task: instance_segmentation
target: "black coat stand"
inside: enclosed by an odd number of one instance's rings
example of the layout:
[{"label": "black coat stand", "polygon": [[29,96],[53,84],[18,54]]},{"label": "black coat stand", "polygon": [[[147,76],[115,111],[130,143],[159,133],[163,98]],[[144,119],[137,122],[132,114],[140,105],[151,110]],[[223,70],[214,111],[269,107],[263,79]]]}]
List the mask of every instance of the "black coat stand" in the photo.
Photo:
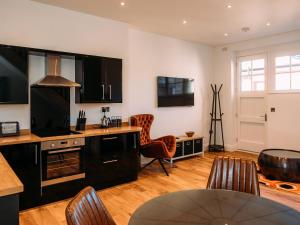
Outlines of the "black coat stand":
[{"label": "black coat stand", "polygon": [[[209,151],[225,151],[224,144],[223,126],[222,119],[223,114],[221,110],[220,96],[220,92],[222,88],[223,84],[221,85],[219,89],[217,89],[217,85],[216,84],[214,85],[211,84],[212,92],[213,90],[213,95],[212,110],[210,114],[211,116],[211,122],[210,129],[209,134],[210,132],[209,143],[209,148],[208,146]],[[220,122],[221,134],[222,140],[222,144],[217,144],[216,136],[217,134],[217,122]],[[217,119],[217,107],[219,108],[218,113],[219,111],[219,116]],[[212,133],[213,135],[213,144],[212,141]]]}]

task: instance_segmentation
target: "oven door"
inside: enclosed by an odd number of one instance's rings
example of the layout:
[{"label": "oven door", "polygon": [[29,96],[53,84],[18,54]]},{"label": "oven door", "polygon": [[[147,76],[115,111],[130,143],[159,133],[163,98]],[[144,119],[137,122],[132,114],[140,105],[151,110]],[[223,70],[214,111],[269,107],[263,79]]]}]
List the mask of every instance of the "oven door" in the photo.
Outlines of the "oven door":
[{"label": "oven door", "polygon": [[84,159],[84,147],[76,147],[60,149],[52,150],[42,150],[42,181],[41,186],[43,187],[74,180],[81,179],[85,178]]}]

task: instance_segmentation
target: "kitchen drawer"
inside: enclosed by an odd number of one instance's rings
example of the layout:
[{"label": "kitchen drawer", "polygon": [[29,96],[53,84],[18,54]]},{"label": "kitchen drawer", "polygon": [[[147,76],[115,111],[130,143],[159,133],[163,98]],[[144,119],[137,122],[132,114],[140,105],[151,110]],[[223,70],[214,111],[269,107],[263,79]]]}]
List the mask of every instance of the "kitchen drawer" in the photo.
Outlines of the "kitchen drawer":
[{"label": "kitchen drawer", "polygon": [[194,153],[198,153],[203,151],[203,146],[202,141],[204,141],[200,138],[201,139],[195,139],[194,142]]},{"label": "kitchen drawer", "polygon": [[183,142],[177,142],[176,145],[176,151],[174,156],[172,157],[174,158],[178,157],[183,156]]},{"label": "kitchen drawer", "polygon": [[187,141],[184,141],[184,155],[188,155],[193,154],[193,141],[191,140]]}]

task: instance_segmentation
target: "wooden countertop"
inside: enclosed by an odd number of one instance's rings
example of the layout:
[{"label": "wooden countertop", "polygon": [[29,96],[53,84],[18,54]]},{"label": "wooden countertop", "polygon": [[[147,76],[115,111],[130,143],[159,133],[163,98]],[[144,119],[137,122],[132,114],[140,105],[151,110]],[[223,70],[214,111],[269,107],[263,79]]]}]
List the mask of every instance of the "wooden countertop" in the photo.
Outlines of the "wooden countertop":
[{"label": "wooden countertop", "polygon": [[132,126],[124,126],[120,127],[111,128],[103,129],[97,128],[89,129],[84,131],[80,131],[79,130],[80,134],[75,134],[59,136],[45,137],[39,137],[34,134],[31,133],[27,134],[21,134],[20,136],[8,137],[4,137],[0,138],[0,146],[12,145],[17,144],[34,143],[38,142],[54,140],[69,139],[73,138],[86,137],[98,136],[114,134],[127,133],[136,132],[140,132],[141,128],[140,127]]},{"label": "wooden countertop", "polygon": [[23,185],[12,169],[7,162],[1,153],[0,154],[0,197],[9,195],[16,194],[22,192],[23,192],[24,188]]}]

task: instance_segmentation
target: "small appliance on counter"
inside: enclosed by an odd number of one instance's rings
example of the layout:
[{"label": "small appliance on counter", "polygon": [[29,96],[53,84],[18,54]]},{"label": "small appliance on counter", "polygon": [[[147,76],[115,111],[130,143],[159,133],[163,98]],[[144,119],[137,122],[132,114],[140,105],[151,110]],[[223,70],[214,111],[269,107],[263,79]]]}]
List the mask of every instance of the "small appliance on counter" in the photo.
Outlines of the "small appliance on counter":
[{"label": "small appliance on counter", "polygon": [[77,131],[81,130],[85,130],[86,122],[85,111],[81,110],[79,111],[79,115],[77,119],[76,128]]},{"label": "small appliance on counter", "polygon": [[0,137],[18,136],[20,135],[20,133],[19,122],[0,122]]},{"label": "small appliance on counter", "polygon": [[122,125],[122,117],[120,116],[112,116],[111,119],[111,127],[121,127]]},{"label": "small appliance on counter", "polygon": [[109,109],[111,108],[107,107],[102,107],[102,110],[101,110],[104,115],[103,116],[100,122],[100,128],[109,128],[111,124],[111,122],[110,118],[106,116],[106,112],[109,112]]}]

